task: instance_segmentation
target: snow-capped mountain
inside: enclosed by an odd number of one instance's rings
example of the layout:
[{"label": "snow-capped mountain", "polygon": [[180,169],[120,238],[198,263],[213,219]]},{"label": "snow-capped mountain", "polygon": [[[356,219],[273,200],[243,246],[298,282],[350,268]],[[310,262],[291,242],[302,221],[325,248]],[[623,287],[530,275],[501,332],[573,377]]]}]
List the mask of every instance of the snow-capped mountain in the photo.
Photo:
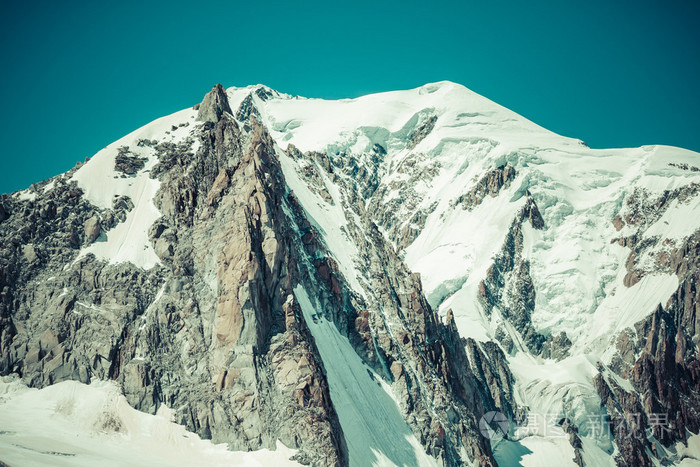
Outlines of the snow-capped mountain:
[{"label": "snow-capped mountain", "polygon": [[[700,154],[666,146],[603,150],[590,149],[581,141],[556,135],[455,83],[439,82],[413,89],[335,101],[289,96],[260,85],[226,90],[218,85],[196,106],[157,120],[120,139],[69,172],[0,199],[0,373],[4,376],[0,397],[0,461],[76,465],[95,461],[120,463],[118,452],[133,441],[141,450],[152,425],[175,435],[155,439],[144,465],[198,465],[195,458],[166,456],[187,443],[212,455],[211,464],[230,462],[232,454],[195,436],[225,444],[245,462],[327,465],[689,465],[700,460],[700,320],[696,298],[700,237]],[[100,451],[56,438],[36,438],[19,420],[35,403],[44,408],[31,416],[78,428],[111,448]],[[81,396],[104,408],[104,417],[76,418],[75,411],[103,411],[74,402]],[[135,411],[115,403],[120,393]]]}]

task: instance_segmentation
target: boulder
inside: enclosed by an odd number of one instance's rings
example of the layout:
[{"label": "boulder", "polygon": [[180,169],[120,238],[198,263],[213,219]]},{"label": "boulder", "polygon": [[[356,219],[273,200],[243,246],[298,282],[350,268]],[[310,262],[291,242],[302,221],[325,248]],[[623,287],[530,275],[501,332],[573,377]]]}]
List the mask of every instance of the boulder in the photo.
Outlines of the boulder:
[{"label": "boulder", "polygon": [[31,263],[35,262],[38,258],[38,255],[35,248],[32,244],[27,244],[22,248],[22,252],[24,257],[27,261],[27,262]]},{"label": "boulder", "polygon": [[85,221],[83,225],[85,235],[87,243],[93,243],[99,236],[101,232],[101,224],[97,216],[93,216]]}]

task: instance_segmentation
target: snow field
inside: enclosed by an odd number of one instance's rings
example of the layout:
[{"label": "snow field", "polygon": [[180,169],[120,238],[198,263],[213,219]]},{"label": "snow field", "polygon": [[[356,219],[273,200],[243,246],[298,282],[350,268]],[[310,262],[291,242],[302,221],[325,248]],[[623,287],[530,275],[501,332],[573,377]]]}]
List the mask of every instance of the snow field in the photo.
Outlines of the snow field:
[{"label": "snow field", "polygon": [[172,421],[174,413],[163,405],[155,416],[132,409],[114,382],[96,381],[89,385],[73,381],[65,381],[40,390],[27,388],[22,382],[11,377],[2,377],[0,381],[0,461],[8,464],[28,467],[59,466],[102,466],[169,467],[224,466],[259,467],[272,465],[287,466],[300,465],[288,459],[296,453],[278,441],[277,449],[248,452],[230,452],[225,444],[215,445],[210,441],[204,440]]}]

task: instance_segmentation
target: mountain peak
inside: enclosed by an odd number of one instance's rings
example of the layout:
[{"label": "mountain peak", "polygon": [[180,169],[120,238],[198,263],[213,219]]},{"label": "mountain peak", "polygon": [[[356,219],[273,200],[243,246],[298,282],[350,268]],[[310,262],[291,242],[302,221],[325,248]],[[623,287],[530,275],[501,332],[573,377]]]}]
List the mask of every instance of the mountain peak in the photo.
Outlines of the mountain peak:
[{"label": "mountain peak", "polygon": [[206,94],[201,104],[199,104],[197,120],[202,121],[217,122],[225,112],[232,114],[232,113],[224,87],[220,84],[216,84],[210,92]]}]

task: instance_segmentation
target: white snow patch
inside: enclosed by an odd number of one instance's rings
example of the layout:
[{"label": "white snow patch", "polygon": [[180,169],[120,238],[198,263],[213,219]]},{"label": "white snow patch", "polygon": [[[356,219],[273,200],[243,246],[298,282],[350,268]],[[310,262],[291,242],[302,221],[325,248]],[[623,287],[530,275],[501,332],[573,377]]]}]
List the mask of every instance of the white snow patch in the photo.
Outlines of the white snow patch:
[{"label": "white snow patch", "polygon": [[681,240],[695,233],[700,227],[698,220],[700,217],[700,196],[696,196],[685,203],[679,202],[679,200],[675,199],[657,222],[650,226],[644,233],[643,238],[658,236],[664,239],[668,239]]},{"label": "white snow patch", "polygon": [[[360,144],[361,149],[367,149],[368,143],[387,143],[381,139],[405,129],[407,133],[413,131],[412,125],[406,128],[407,124],[418,123],[417,113],[427,110],[440,116],[438,124],[444,127],[442,134],[448,137],[455,135],[462,137],[467,133],[482,136],[485,127],[517,138],[534,133],[545,139],[555,135],[529,121],[456,83],[444,81],[409,90],[388,92],[363,96],[355,99],[343,99],[335,101],[299,97],[283,96],[263,102],[256,101],[271,130],[272,136],[280,143],[293,144],[303,151],[322,150],[339,145],[349,148],[358,145],[359,139],[366,138],[365,144]],[[465,109],[481,115],[482,119],[494,125],[485,125],[477,119],[465,120],[462,116]],[[234,87],[229,93],[239,93]],[[425,92],[429,87],[434,92]]]},{"label": "white snow patch", "polygon": [[55,186],[55,180],[52,180],[44,186],[42,192],[44,194],[52,190]]},{"label": "white snow patch", "polygon": [[[621,271],[615,292],[605,297],[591,318],[587,327],[582,331],[586,337],[581,341],[586,343],[589,349],[601,351],[607,348],[609,339],[651,314],[659,304],[665,305],[668,300],[678,287],[678,277],[673,274],[658,274],[645,276],[632,287],[625,287],[622,283],[622,277],[625,271]],[[576,349],[572,349],[572,353],[577,353]]]},{"label": "white snow patch", "polygon": [[513,466],[518,465],[524,467],[565,466],[570,466],[575,467],[574,458],[574,451],[567,437],[540,437],[532,436],[517,441],[502,441],[494,448],[494,456],[498,464],[502,466]]},{"label": "white snow patch", "polygon": [[160,213],[153,204],[153,199],[159,187],[160,183],[156,180],[144,177],[140,177],[134,201],[135,207],[128,213],[125,221],[106,232],[106,241],[102,241],[99,237],[93,244],[81,250],[78,259],[92,253],[98,258],[107,260],[111,265],[123,262],[130,262],[144,269],[150,269],[160,262],[149,240],[148,233],[150,226],[160,217]]},{"label": "white snow patch", "polygon": [[680,442],[676,444],[676,450],[679,458],[683,460],[678,465],[686,467],[695,466],[700,466],[700,434],[692,434],[690,432],[687,441],[687,446]]},{"label": "white snow patch", "polygon": [[34,192],[32,192],[27,189],[27,190],[18,191],[16,195],[17,199],[24,201],[35,201],[38,195]]},{"label": "white snow patch", "polygon": [[[588,417],[600,413],[600,399],[591,381],[597,373],[595,362],[585,355],[575,355],[559,361],[545,360],[533,357],[524,352],[519,352],[514,356],[509,358],[509,366],[515,378],[514,390],[517,402],[529,407],[532,414],[540,420],[567,417],[580,427],[581,434],[585,436]],[[544,435],[549,427],[543,427],[539,434]]]}]

